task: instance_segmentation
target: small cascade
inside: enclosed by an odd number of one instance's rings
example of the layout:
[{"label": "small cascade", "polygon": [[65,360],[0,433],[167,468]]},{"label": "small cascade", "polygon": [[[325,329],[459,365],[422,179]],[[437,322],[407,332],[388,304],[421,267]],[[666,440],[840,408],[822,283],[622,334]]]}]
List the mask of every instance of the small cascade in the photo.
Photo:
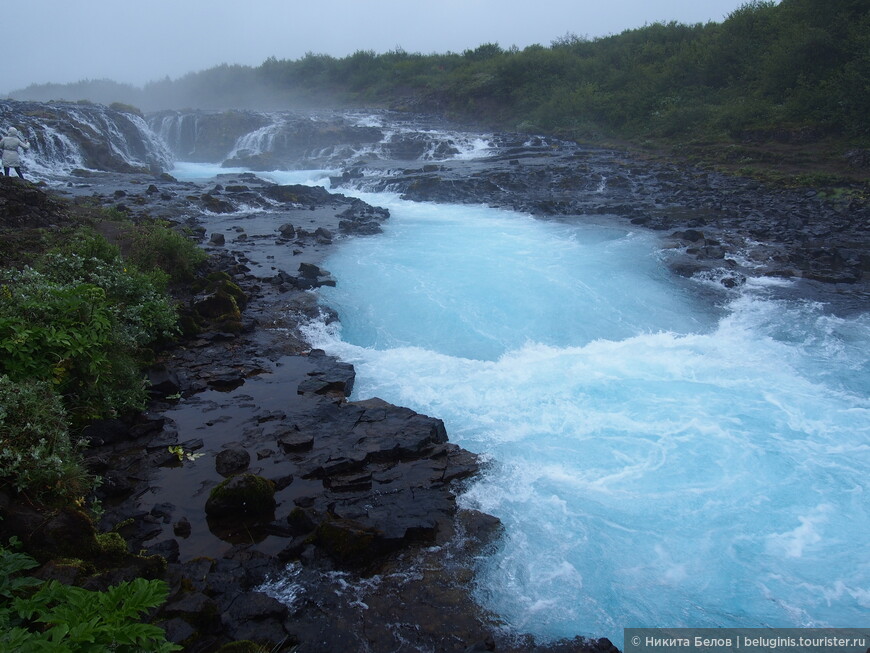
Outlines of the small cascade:
[{"label": "small cascade", "polygon": [[175,156],[182,160],[191,160],[196,150],[198,127],[198,113],[163,112],[155,116],[149,117],[148,124],[153,133],[156,133],[171,150]]},{"label": "small cascade", "polygon": [[236,143],[226,158],[231,159],[241,156],[254,156],[275,151],[276,139],[281,135],[287,121],[279,116],[276,116],[273,122],[246,134],[237,139]]},{"label": "small cascade", "polygon": [[61,103],[44,103],[5,101],[0,103],[0,129],[4,131],[12,126],[18,127],[31,146],[24,158],[25,166],[37,174],[49,177],[69,174],[71,170],[78,168],[103,171],[128,172],[166,170],[172,167],[173,156],[161,139],[154,134],[141,116],[131,111],[115,109],[95,104]]},{"label": "small cascade", "polygon": [[161,169],[168,169],[172,167],[174,161],[174,157],[166,142],[153,132],[144,118],[135,114],[128,114],[127,116],[131,123],[137,128],[146,152],[146,159],[159,162]]},{"label": "small cascade", "polygon": [[47,125],[40,131],[32,131],[28,136],[31,149],[25,160],[28,168],[40,175],[47,176],[66,174],[69,170],[85,167],[82,154],[76,143],[68,136],[51,125]]}]

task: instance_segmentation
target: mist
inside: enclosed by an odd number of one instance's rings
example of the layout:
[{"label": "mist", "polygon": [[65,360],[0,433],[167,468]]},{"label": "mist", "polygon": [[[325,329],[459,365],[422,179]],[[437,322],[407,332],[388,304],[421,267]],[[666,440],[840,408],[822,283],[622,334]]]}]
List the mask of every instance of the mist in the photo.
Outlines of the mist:
[{"label": "mist", "polygon": [[533,44],[547,45],[568,33],[594,38],[661,21],[692,23],[724,20],[730,12],[744,4],[743,0],[654,0],[615,0],[605,3],[570,0],[446,0],[428,4],[395,0],[335,0],[327,5],[286,0],[253,0],[247,4],[222,0],[153,0],[148,3],[121,3],[110,0],[69,1],[33,0],[27,3],[11,3],[4,7],[6,61],[0,70],[0,93],[7,94],[35,84],[70,84],[84,80],[111,80],[136,87],[225,64],[257,67],[269,58],[296,60],[311,52],[341,58],[363,49],[381,53],[397,50],[423,54],[459,52],[487,43],[523,48]]}]

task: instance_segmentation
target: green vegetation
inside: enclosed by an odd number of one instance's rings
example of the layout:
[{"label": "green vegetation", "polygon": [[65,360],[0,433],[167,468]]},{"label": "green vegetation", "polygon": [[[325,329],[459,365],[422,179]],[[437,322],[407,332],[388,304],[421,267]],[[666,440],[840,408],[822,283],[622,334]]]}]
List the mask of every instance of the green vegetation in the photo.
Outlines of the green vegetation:
[{"label": "green vegetation", "polygon": [[[142,368],[154,358],[153,349],[169,341],[178,331],[178,316],[166,288],[171,284],[189,282],[206,256],[195,244],[163,224],[146,222],[135,226],[124,217],[101,211],[93,228],[83,225],[56,235],[29,240],[39,248],[18,260],[27,260],[30,264],[0,269],[0,482],[39,501],[51,503],[81,501],[97,481],[85,471],[80,453],[84,444],[74,435],[90,420],[138,411],[145,407],[147,390]],[[118,246],[95,231],[95,227],[112,235]]]},{"label": "green vegetation", "polygon": [[122,259],[117,249],[97,235],[80,234],[61,249],[45,254],[33,268],[0,271],[0,350],[4,351],[0,370],[17,383],[33,379],[52,382],[64,400],[70,415],[80,421],[143,408],[146,394],[139,368],[145,347],[172,334],[176,320],[175,311],[162,289],[163,279],[140,271]]},{"label": "green vegetation", "polygon": [[[82,454],[87,443],[78,435],[90,420],[138,411],[146,406],[146,383],[142,369],[155,358],[154,352],[178,332],[176,308],[167,291],[174,284],[189,284],[206,255],[195,244],[166,225],[143,218],[135,224],[117,209],[53,204],[50,230],[38,212],[0,216],[0,240],[11,244],[0,272],[0,488],[27,512],[38,511],[43,517],[38,536],[28,537],[28,553],[41,562],[51,561],[57,569],[67,569],[78,580],[116,565],[133,564],[148,579],[165,571],[165,559],[130,556],[126,540],[117,532],[98,533],[91,515],[83,512],[88,496],[100,480],[87,471]],[[167,641],[164,631],[141,621],[165,600],[169,589],[165,582],[140,578],[97,592],[56,582],[25,577],[22,572],[39,566],[32,557],[0,547],[0,650],[69,652],[86,651],[171,651],[181,649]],[[9,199],[18,200],[18,187],[9,187]]]},{"label": "green vegetation", "polygon": [[63,653],[110,650],[130,653],[143,651],[164,652],[182,650],[179,646],[167,642],[165,632],[156,626],[141,622],[142,615],[164,603],[169,589],[164,581],[139,579],[119,584],[102,593],[51,581],[46,582],[20,574],[39,565],[29,556],[0,547],[0,649],[8,651],[41,651]]},{"label": "green vegetation", "polygon": [[0,479],[7,479],[14,484],[16,490],[32,494],[38,499],[55,496],[67,501],[78,499],[88,491],[93,481],[84,469],[79,454],[81,443],[75,442],[70,438],[65,411],[60,396],[49,383],[29,379],[15,383],[7,375],[0,375],[0,468]]},{"label": "green vegetation", "polygon": [[207,254],[189,239],[166,225],[158,222],[139,224],[132,229],[131,245],[128,257],[140,270],[155,273],[168,272],[170,284],[180,284],[192,280],[198,267],[207,259]]},{"label": "green vegetation", "polygon": [[[248,73],[261,85],[288,92],[333,93],[350,102],[396,103],[409,96],[461,117],[484,116],[486,121],[510,128],[521,127],[579,139],[602,135],[640,138],[728,137],[739,140],[753,130],[782,130],[784,138],[809,136],[808,129],[868,141],[870,130],[866,117],[870,108],[870,8],[861,0],[783,0],[779,5],[772,1],[754,0],[737,9],[721,24],[658,23],[594,41],[569,35],[547,47],[531,46],[520,51],[489,43],[463,53],[425,56],[398,50],[381,55],[362,51],[343,59],[311,54],[298,61],[268,60]],[[176,81],[177,86],[241,73],[219,68]]]}]

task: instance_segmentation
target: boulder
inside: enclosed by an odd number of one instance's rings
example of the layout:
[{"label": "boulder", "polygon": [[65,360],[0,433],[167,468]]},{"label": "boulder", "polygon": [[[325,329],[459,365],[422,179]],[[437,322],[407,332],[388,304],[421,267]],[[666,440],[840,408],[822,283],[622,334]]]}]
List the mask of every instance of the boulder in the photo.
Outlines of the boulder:
[{"label": "boulder", "polygon": [[216,471],[223,476],[227,477],[242,472],[248,468],[251,458],[249,453],[243,449],[225,449],[217,454],[215,458],[215,463]]},{"label": "boulder", "polygon": [[373,221],[365,222],[359,222],[347,220],[341,220],[339,223],[339,231],[344,234],[361,236],[362,235],[375,235],[383,232],[383,230],[379,224]]},{"label": "boulder", "polygon": [[328,519],[319,524],[312,537],[317,546],[337,562],[346,567],[362,567],[370,565],[382,552],[378,536],[374,529],[363,526],[353,521],[345,519]]},{"label": "boulder", "polygon": [[351,396],[355,379],[355,370],[351,364],[338,361],[335,357],[328,356],[321,350],[314,349],[309,354],[309,360],[315,362],[316,367],[307,373],[308,378],[297,386],[297,394],[336,395],[342,397]]},{"label": "boulder", "polygon": [[296,230],[295,226],[289,223],[287,223],[280,226],[278,230],[282,238],[292,240],[296,238]]},{"label": "boulder", "polygon": [[207,318],[220,318],[228,314],[240,318],[239,307],[234,297],[226,293],[215,292],[205,295],[198,296],[194,301],[194,307],[199,314]]},{"label": "boulder", "polygon": [[298,268],[301,276],[307,279],[313,279],[322,276],[326,276],[330,273],[316,265],[308,263],[301,263]]},{"label": "boulder", "polygon": [[181,389],[180,381],[177,373],[162,366],[157,366],[148,370],[147,375],[150,386],[149,393],[152,397],[159,397],[163,398],[173,395],[177,395]]},{"label": "boulder", "polygon": [[216,197],[210,193],[206,193],[201,196],[201,202],[204,209],[212,213],[231,213],[236,210],[235,206],[230,202]]},{"label": "boulder", "polygon": [[300,275],[296,278],[295,282],[298,288],[303,289],[308,289],[326,286],[336,286],[336,280],[325,270],[316,265],[308,263],[301,263],[299,267]]},{"label": "boulder", "polygon": [[206,515],[215,518],[227,518],[253,516],[271,513],[275,507],[275,485],[272,481],[253,474],[234,475],[216,486],[211,492],[205,506]]},{"label": "boulder", "polygon": [[322,244],[328,244],[332,242],[333,237],[332,233],[328,230],[322,227],[319,227],[315,230],[314,235],[317,241]]},{"label": "boulder", "polygon": [[82,430],[82,436],[88,440],[90,446],[95,447],[122,441],[130,437],[129,426],[123,422],[117,419],[100,419],[90,423]]},{"label": "boulder", "polygon": [[275,185],[267,187],[263,191],[263,195],[277,202],[317,206],[326,204],[333,200],[335,196],[325,189],[319,186],[315,186],[311,187],[303,185]]}]

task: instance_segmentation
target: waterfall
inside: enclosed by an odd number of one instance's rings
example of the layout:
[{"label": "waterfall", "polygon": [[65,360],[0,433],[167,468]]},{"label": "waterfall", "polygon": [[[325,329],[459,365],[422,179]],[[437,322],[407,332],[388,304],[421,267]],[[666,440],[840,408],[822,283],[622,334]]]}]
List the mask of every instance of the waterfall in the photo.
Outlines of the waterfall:
[{"label": "waterfall", "polygon": [[171,111],[173,112],[163,112],[149,117],[148,122],[149,127],[171,150],[175,156],[181,160],[191,160],[195,155],[198,138],[198,131],[199,113],[186,113]]},{"label": "waterfall", "polygon": [[173,156],[162,140],[153,133],[143,118],[132,111],[115,109],[95,104],[54,102],[50,103],[3,101],[0,105],[0,125],[4,131],[13,125],[21,130],[31,146],[24,158],[25,166],[37,174],[48,177],[65,175],[77,168],[106,171],[129,172],[164,170],[172,168]]},{"label": "waterfall", "polygon": [[416,126],[396,124],[385,126],[385,121],[371,114],[358,116],[325,112],[319,115],[300,115],[292,112],[216,111],[198,111],[164,111],[148,116],[148,125],[171,149],[178,160],[202,163],[222,163],[226,166],[244,166],[259,170],[341,167],[354,160],[393,160],[430,162],[454,159],[474,159],[488,156],[496,150],[495,136],[433,130],[420,131]]},{"label": "waterfall", "polygon": [[74,169],[86,167],[80,150],[74,140],[51,125],[47,125],[40,131],[31,132],[29,137],[31,146],[28,167],[40,175],[64,174]]},{"label": "waterfall", "polygon": [[280,134],[286,123],[280,116],[276,116],[273,122],[246,134],[238,138],[233,148],[228,155],[226,159],[230,159],[240,156],[245,156],[258,155],[274,151],[276,138]]}]

